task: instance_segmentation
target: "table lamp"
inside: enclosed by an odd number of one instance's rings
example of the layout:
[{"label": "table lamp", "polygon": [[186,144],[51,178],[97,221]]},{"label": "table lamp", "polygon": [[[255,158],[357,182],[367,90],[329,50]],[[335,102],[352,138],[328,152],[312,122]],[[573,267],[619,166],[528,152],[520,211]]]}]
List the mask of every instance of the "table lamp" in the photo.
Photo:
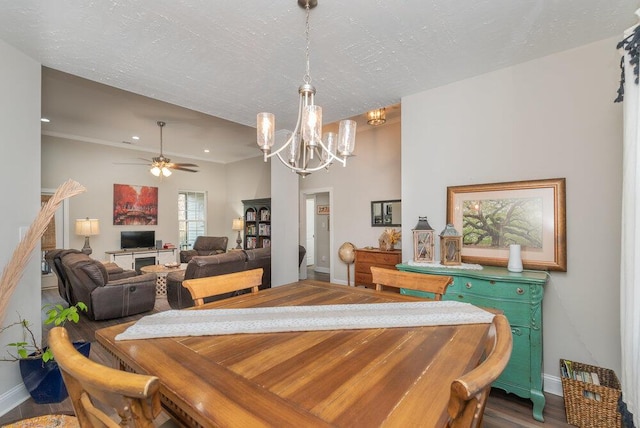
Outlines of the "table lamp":
[{"label": "table lamp", "polygon": [[238,232],[236,241],[238,245],[234,248],[236,249],[242,249],[241,244],[242,243],[241,232],[244,228],[244,222],[242,218],[237,218],[239,219],[233,219],[232,227],[232,231],[233,230]]},{"label": "table lamp", "polygon": [[99,226],[99,219],[89,219],[88,217],[84,219],[76,219],[75,233],[78,235],[84,236],[85,238],[84,246],[81,251],[85,254],[89,255],[93,252],[89,244],[89,237],[100,233]]}]

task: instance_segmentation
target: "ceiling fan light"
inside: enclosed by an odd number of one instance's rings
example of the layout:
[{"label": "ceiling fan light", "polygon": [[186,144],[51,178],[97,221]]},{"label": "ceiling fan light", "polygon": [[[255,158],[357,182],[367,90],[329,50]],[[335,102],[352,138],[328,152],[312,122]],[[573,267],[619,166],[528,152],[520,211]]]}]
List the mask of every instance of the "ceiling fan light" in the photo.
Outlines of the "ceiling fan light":
[{"label": "ceiling fan light", "polygon": [[166,167],[162,167],[161,171],[163,176],[165,177],[169,177],[172,173],[170,169],[165,166]]},{"label": "ceiling fan light", "polygon": [[150,170],[150,171],[154,176],[159,177],[161,172],[160,168],[157,166],[153,166]]}]

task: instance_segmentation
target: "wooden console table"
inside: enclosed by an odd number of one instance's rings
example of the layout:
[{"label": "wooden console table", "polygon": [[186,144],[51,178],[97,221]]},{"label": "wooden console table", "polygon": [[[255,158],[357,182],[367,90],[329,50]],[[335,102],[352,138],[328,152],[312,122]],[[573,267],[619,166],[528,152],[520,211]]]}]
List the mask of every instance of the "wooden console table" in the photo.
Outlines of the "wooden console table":
[{"label": "wooden console table", "polygon": [[[542,309],[543,287],[549,278],[545,271],[525,271],[521,273],[508,272],[506,268],[485,266],[480,270],[474,270],[435,268],[401,264],[396,267],[402,271],[409,271],[430,274],[451,276],[455,280],[443,296],[443,300],[456,300],[470,303],[478,306],[502,310],[509,320],[513,336],[513,350],[509,363],[503,373],[492,385],[524,398],[529,398],[533,403],[533,418],[543,422],[543,410],[545,403],[543,392],[542,363],[543,326],[542,321]],[[420,295],[420,291],[402,290],[403,294]]]}]

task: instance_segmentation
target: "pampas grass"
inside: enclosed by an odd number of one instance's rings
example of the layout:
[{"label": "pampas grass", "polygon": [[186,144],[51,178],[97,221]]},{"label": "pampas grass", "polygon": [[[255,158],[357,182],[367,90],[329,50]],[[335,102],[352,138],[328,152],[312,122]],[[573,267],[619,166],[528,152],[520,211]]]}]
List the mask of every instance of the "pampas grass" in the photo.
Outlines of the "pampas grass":
[{"label": "pampas grass", "polygon": [[51,219],[62,202],[65,199],[86,191],[85,187],[73,180],[69,180],[58,187],[55,193],[41,209],[37,216],[30,226],[26,234],[16,248],[4,269],[0,278],[0,326],[3,323],[10,298],[19,282],[35,248],[45,231]]}]

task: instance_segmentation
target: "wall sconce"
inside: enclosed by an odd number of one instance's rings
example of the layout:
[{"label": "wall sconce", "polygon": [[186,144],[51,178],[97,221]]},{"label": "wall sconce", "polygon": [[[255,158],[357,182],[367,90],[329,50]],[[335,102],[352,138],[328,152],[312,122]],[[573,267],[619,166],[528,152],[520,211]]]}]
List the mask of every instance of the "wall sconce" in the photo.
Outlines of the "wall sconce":
[{"label": "wall sconce", "polygon": [[440,254],[441,264],[444,266],[461,265],[461,259],[462,237],[456,230],[452,224],[447,224],[445,228],[440,235]]},{"label": "wall sconce", "polygon": [[419,221],[413,230],[414,246],[414,261],[432,263],[434,262],[434,255],[435,249],[434,238],[435,230],[430,226],[426,217],[419,217]]},{"label": "wall sconce", "polygon": [[244,228],[244,222],[242,218],[237,218],[239,219],[233,219],[232,225],[232,229],[233,231],[237,231],[237,240],[236,238],[237,245],[234,249],[242,249],[241,244],[242,243],[241,232]]},{"label": "wall sconce", "polygon": [[386,111],[384,107],[379,109],[372,110],[366,113],[367,118],[367,122],[369,125],[376,126],[384,124],[386,121]]},{"label": "wall sconce", "polygon": [[81,251],[85,254],[89,255],[93,252],[89,244],[89,237],[100,233],[99,224],[99,219],[89,219],[88,217],[84,219],[76,219],[75,230],[76,235],[84,236],[85,238],[84,246]]}]

